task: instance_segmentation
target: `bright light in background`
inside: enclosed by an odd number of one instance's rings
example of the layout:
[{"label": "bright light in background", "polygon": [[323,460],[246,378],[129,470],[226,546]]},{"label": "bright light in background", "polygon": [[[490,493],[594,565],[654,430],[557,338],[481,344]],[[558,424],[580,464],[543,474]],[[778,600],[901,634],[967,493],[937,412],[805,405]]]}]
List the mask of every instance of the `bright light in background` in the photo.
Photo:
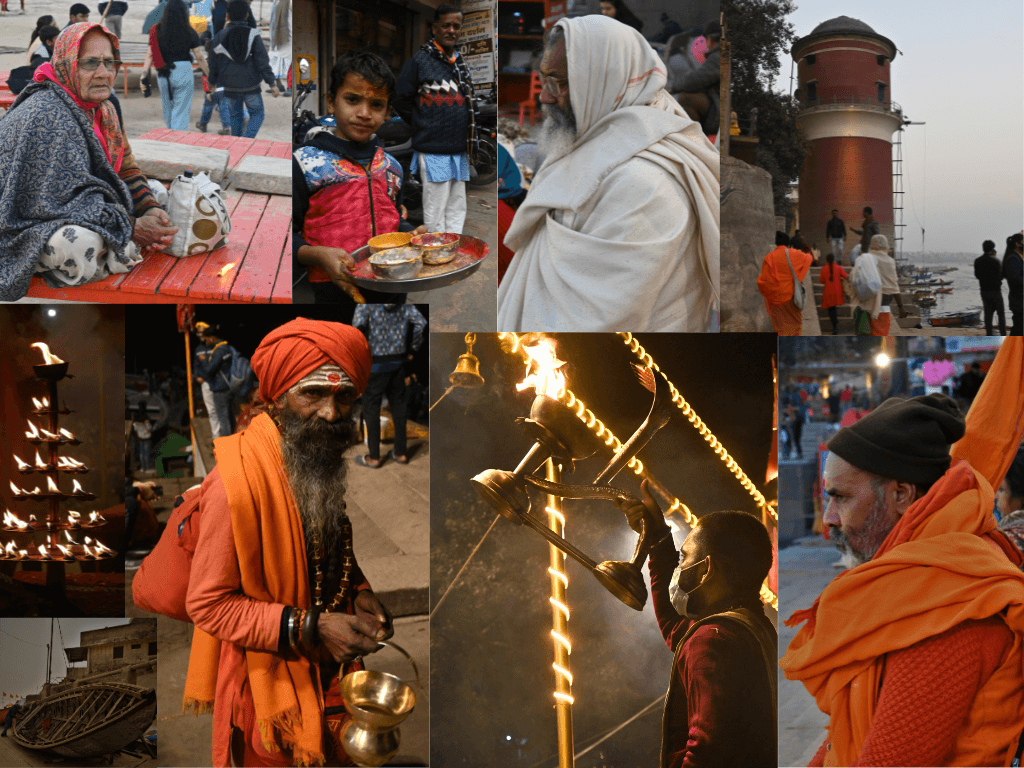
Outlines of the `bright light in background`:
[{"label": "bright light in background", "polygon": [[52,318],[52,317],[56,317],[57,313],[58,312],[54,309],[50,309],[47,311],[47,315]]},{"label": "bright light in background", "polygon": [[881,368],[887,367],[891,361],[889,355],[884,352],[880,352],[875,358],[876,365]]}]

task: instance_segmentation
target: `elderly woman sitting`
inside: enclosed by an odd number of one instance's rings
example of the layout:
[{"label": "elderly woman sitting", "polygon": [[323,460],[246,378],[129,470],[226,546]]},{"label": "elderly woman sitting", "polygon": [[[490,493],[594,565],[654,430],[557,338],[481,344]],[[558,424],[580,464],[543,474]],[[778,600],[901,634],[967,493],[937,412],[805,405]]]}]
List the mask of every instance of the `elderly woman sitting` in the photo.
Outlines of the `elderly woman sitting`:
[{"label": "elderly woman sitting", "polygon": [[41,274],[52,287],[83,284],[128,271],[142,260],[140,249],[167,247],[175,231],[135,162],[111,97],[113,81],[120,65],[117,38],[98,24],[86,23],[70,24],[58,37],[51,62],[41,65],[0,124],[0,300],[13,301],[25,296],[33,274]]}]

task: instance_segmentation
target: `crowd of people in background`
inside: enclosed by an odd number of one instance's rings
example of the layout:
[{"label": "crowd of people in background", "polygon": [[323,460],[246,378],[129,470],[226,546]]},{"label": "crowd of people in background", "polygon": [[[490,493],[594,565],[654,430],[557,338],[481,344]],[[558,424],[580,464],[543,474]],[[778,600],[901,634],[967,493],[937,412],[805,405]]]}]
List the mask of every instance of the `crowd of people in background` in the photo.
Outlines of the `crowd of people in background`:
[{"label": "crowd of people in background", "polygon": [[979,283],[982,301],[986,335],[994,336],[993,316],[998,318],[999,335],[1007,336],[1005,312],[1002,291],[1002,281],[1007,283],[1009,309],[1012,316],[1010,335],[1024,335],[1024,234],[1018,233],[1007,238],[1005,251],[1001,261],[997,253],[995,241],[987,240],[982,244],[983,254],[974,260],[974,274]]}]

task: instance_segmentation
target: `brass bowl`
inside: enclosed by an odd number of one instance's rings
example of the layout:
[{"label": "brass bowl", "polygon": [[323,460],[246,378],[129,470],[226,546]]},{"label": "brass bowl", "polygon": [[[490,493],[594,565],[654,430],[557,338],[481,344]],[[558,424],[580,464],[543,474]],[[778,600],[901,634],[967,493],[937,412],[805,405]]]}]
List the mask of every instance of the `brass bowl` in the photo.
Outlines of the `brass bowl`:
[{"label": "brass bowl", "polygon": [[407,232],[396,232],[379,235],[370,239],[368,244],[372,255],[385,250],[409,245],[412,235]]},{"label": "brass bowl", "polygon": [[452,233],[427,233],[411,238],[411,245],[421,250],[424,263],[430,265],[435,265],[448,263],[454,259],[455,253],[461,239],[460,235]]},{"label": "brass bowl", "polygon": [[412,247],[390,248],[368,257],[372,271],[377,278],[387,280],[405,280],[415,278],[423,268],[423,261],[419,250]]}]

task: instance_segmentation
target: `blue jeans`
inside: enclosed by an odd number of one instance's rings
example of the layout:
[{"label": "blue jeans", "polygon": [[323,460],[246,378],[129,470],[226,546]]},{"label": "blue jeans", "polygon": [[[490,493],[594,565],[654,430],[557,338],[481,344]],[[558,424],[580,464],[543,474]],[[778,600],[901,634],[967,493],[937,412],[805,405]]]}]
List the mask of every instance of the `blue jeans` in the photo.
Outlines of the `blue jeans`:
[{"label": "blue jeans", "polygon": [[836,264],[842,264],[844,252],[844,238],[832,238],[831,241],[832,252],[834,256]]},{"label": "blue jeans", "polygon": [[225,116],[225,108],[222,101],[223,94],[214,92],[205,95],[201,116],[198,122],[205,126],[210,122],[214,108],[216,107],[219,114],[221,123],[223,127],[228,127],[228,122]]},{"label": "blue jeans", "polygon": [[175,130],[187,131],[189,126],[190,109],[194,88],[194,79],[191,63],[179,61],[169,64],[171,71],[168,77],[158,76],[158,84],[161,96],[165,124],[168,129]]},{"label": "blue jeans", "polygon": [[[224,93],[221,103],[223,109],[227,108],[229,113],[225,118],[231,123],[231,136],[242,136],[248,138],[255,138],[262,124],[264,117],[264,109],[262,97],[259,91],[252,93]],[[249,115],[249,122],[243,134],[244,112],[247,108]]]},{"label": "blue jeans", "polygon": [[149,470],[151,467],[151,453],[152,439],[137,439],[136,444],[136,451],[137,465],[140,470]]},{"label": "blue jeans", "polygon": [[219,391],[212,391],[214,406],[220,427],[220,437],[228,436],[234,433],[235,424],[231,402],[231,394],[230,390]]}]

